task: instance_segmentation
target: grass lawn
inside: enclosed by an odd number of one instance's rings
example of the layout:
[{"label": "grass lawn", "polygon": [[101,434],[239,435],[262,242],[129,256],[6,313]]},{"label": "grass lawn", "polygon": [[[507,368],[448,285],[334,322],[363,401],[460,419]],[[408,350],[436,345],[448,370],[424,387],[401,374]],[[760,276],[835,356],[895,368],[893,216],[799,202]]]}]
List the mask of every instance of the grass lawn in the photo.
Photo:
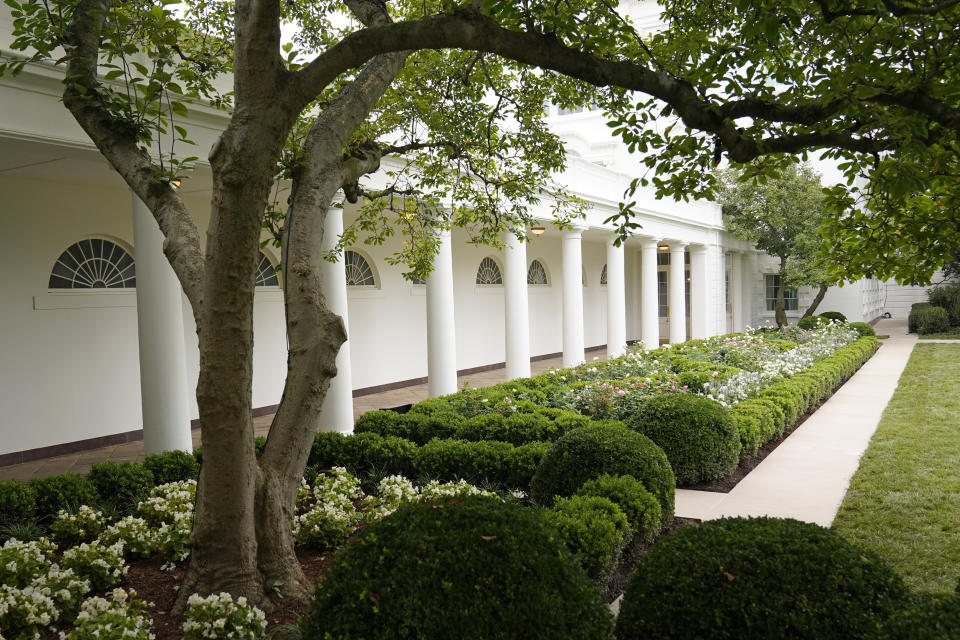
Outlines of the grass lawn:
[{"label": "grass lawn", "polygon": [[960,344],[917,344],[895,393],[863,458],[833,525],[834,529],[852,543],[876,552],[901,574],[912,589],[920,593],[951,593],[960,578],[960,393]]},{"label": "grass lawn", "polygon": [[944,332],[935,333],[923,335],[918,335],[919,339],[953,339],[960,340],[960,327],[952,327]]}]

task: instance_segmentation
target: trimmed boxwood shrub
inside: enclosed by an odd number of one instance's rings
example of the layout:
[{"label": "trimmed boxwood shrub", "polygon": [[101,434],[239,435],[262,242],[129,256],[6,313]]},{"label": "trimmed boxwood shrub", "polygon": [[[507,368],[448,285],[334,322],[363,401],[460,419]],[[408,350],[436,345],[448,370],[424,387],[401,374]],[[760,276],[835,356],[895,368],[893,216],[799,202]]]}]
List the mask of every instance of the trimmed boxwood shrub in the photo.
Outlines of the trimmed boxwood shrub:
[{"label": "trimmed boxwood shrub", "polygon": [[662,518],[658,531],[673,520],[675,484],[674,475],[664,451],[643,434],[629,429],[620,422],[597,422],[589,426],[573,430],[554,443],[543,458],[530,484],[530,496],[541,505],[552,505],[556,496],[565,497],[573,495],[589,480],[605,475],[630,475],[642,483],[645,488],[653,494],[661,506]]},{"label": "trimmed boxwood shrub", "polygon": [[734,518],[705,522],[697,527],[687,527],[661,539],[640,561],[627,586],[617,622],[616,637],[620,640],[647,638],[679,639],[790,638],[876,638],[881,622],[902,607],[908,594],[900,578],[874,556],[859,550],[830,530],[791,519],[759,518],[754,519]]},{"label": "trimmed boxwood shrub", "polygon": [[152,474],[155,485],[160,485],[172,482],[196,479],[199,473],[199,464],[193,455],[184,451],[175,450],[146,456],[143,464]]},{"label": "trimmed boxwood shrub", "polygon": [[918,334],[923,335],[947,331],[950,326],[948,314],[946,310],[941,307],[933,306],[920,308],[911,314],[915,317],[915,322]]},{"label": "trimmed boxwood shrub", "polygon": [[665,393],[648,398],[626,422],[628,426],[642,433],[663,449],[672,467],[678,485],[691,485],[728,476],[737,467],[741,447],[739,433],[727,410],[714,400],[689,393]]},{"label": "trimmed boxwood shrub", "polygon": [[505,640],[570,638],[606,640],[611,637],[612,616],[592,583],[540,512],[490,498],[468,497],[443,503],[409,504],[360,533],[335,554],[331,568],[301,626],[302,637],[380,640],[460,638],[470,640],[497,638]]},{"label": "trimmed boxwood shrub", "polygon": [[815,316],[807,316],[800,319],[797,323],[797,327],[804,330],[808,330],[817,328],[822,322],[821,317],[813,315]]},{"label": "trimmed boxwood shrub", "polygon": [[627,475],[613,476],[606,474],[584,483],[577,492],[577,496],[592,496],[605,498],[616,504],[625,515],[631,528],[635,541],[650,542],[655,538],[659,530],[662,519],[662,510],[658,501],[636,478]]},{"label": "trimmed boxwood shrub", "polygon": [[505,487],[526,489],[530,484],[532,477],[551,443],[532,443],[518,447],[504,442],[488,441],[472,442],[456,440],[434,440],[416,450],[414,464],[416,476],[447,481],[461,478],[473,484],[493,483]]},{"label": "trimmed boxwood shrub", "polygon": [[26,483],[15,480],[0,481],[0,527],[16,523],[22,523],[33,518],[36,506],[36,499],[35,492],[32,486]]},{"label": "trimmed boxwood shrub", "polygon": [[84,505],[96,505],[99,501],[100,497],[95,486],[88,477],[69,473],[31,480],[30,484],[35,493],[37,516],[41,518],[54,517],[60,509],[74,508]]},{"label": "trimmed boxwood shrub", "polygon": [[857,331],[860,337],[869,336],[875,336],[876,334],[874,327],[868,323],[864,322],[852,322],[848,323],[848,327]]},{"label": "trimmed boxwood shrub", "polygon": [[127,462],[119,463],[109,461],[96,464],[92,466],[88,477],[97,490],[102,499],[116,505],[122,512],[129,512],[133,510],[138,502],[146,498],[155,485],[153,473],[144,465]]},{"label": "trimmed boxwood shrub", "polygon": [[589,576],[600,583],[605,582],[617,568],[624,547],[632,533],[627,517],[617,505],[607,498],[595,496],[574,496],[556,500],[554,506],[545,512],[547,519],[560,535],[561,540],[580,562]]},{"label": "trimmed boxwood shrub", "polygon": [[912,606],[894,616],[885,626],[881,635],[882,640],[954,640],[960,637],[960,594],[947,597],[937,596],[926,596]]},{"label": "trimmed boxwood shrub", "polygon": [[453,437],[458,427],[464,421],[463,417],[450,411],[441,411],[429,414],[419,413],[412,413],[400,414],[393,411],[379,410],[365,413],[358,420],[354,429],[355,433],[375,433],[382,436],[393,436],[403,438],[418,444],[424,444],[434,438],[448,438]]},{"label": "trimmed boxwood shrub", "polygon": [[837,311],[827,311],[820,314],[819,313],[819,317],[829,320],[837,321],[842,322],[846,322],[847,320],[846,316],[842,313]]}]

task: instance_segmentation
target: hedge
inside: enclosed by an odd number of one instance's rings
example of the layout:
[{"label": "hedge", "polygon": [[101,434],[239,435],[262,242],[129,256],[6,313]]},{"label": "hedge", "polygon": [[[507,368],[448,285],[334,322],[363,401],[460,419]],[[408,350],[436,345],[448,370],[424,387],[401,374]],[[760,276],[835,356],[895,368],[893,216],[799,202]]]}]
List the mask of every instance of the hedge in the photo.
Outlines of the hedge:
[{"label": "hedge", "polygon": [[576,495],[569,498],[559,498],[551,509],[545,511],[546,518],[560,535],[561,540],[580,562],[588,576],[602,585],[609,579],[617,568],[625,546],[633,535],[626,515],[615,503],[605,497]]},{"label": "hedge", "polygon": [[944,308],[948,315],[949,324],[953,326],[960,326],[960,283],[956,283],[941,284],[929,290],[929,298],[931,305]]},{"label": "hedge", "polygon": [[944,332],[950,329],[950,322],[947,310],[941,307],[935,306],[923,307],[911,313],[917,333],[921,335]]},{"label": "hedge", "polygon": [[730,415],[737,427],[744,457],[755,455],[761,445],[776,438],[793,426],[800,417],[826,398],[865,363],[879,349],[879,341],[876,337],[866,336],[847,346],[837,349],[834,353],[794,376],[775,383],[768,387],[756,397],[743,400],[730,409]]},{"label": "hedge", "polygon": [[617,640],[702,638],[707,639],[749,638],[754,639],[809,638],[828,639],[875,639],[883,622],[904,606],[909,595],[901,579],[874,555],[861,551],[830,530],[796,520],[768,518],[733,518],[705,522],[696,527],[687,527],[659,540],[639,562],[625,590],[616,629]]},{"label": "hedge", "polygon": [[612,617],[599,592],[563,544],[541,512],[491,498],[470,497],[438,503],[402,505],[394,514],[365,529],[336,553],[328,575],[317,591],[309,614],[301,624],[302,638],[364,638],[371,640],[434,638],[529,640],[572,638],[583,640],[610,640],[613,625]]},{"label": "hedge", "polygon": [[672,468],[678,485],[691,485],[714,480],[728,476],[738,465],[741,446],[737,427],[724,407],[712,399],[689,393],[666,393],[649,397],[626,422],[629,427],[647,436],[665,452]]}]

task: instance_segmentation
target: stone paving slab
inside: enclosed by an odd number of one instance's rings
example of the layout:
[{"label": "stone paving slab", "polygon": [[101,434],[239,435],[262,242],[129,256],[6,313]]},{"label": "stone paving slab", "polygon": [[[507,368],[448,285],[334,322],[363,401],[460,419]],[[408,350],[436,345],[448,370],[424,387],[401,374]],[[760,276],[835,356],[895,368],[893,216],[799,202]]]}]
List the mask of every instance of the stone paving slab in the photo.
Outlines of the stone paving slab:
[{"label": "stone paving slab", "polygon": [[677,490],[676,515],[706,520],[733,516],[762,516],[789,517],[830,527],[837,512],[861,457],[878,425],[884,409],[892,396],[917,340],[917,336],[906,334],[906,319],[879,320],[876,329],[878,334],[889,334],[890,338],[882,341],[880,350],[824,404],[728,494],[709,494],[699,491]]}]

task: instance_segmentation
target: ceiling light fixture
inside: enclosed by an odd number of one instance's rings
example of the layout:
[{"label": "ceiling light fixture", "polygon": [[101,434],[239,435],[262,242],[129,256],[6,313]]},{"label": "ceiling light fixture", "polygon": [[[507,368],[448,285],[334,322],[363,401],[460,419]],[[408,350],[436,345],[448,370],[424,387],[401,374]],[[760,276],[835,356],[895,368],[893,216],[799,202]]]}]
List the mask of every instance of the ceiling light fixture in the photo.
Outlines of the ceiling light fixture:
[{"label": "ceiling light fixture", "polygon": [[539,236],[545,233],[546,230],[544,226],[534,226],[530,228],[530,232],[535,236]]}]

